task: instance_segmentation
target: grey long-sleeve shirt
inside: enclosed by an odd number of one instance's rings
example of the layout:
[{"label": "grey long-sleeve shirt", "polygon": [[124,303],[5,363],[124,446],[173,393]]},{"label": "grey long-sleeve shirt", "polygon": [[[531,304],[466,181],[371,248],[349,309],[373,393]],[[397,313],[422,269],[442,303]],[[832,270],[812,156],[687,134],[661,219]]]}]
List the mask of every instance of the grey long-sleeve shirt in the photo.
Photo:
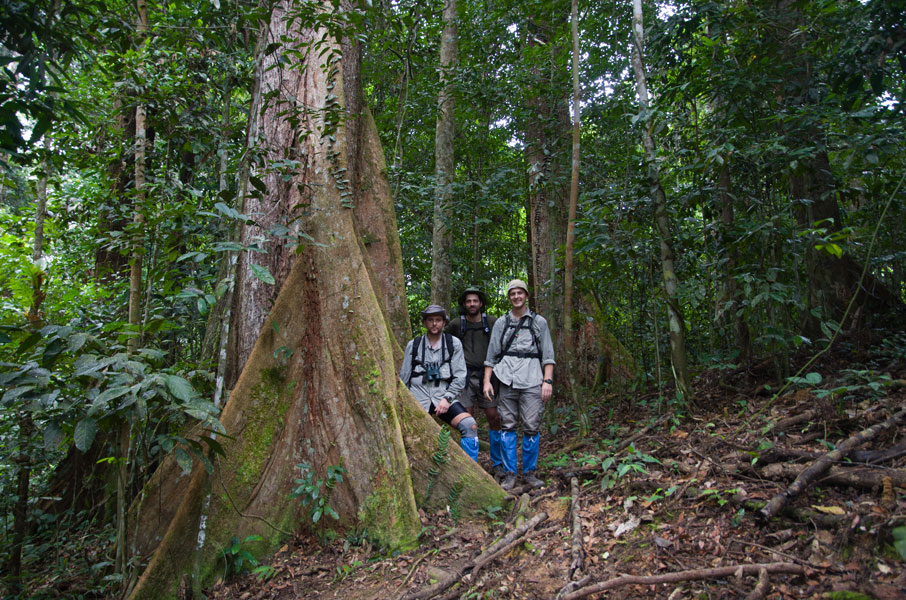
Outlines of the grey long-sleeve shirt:
[{"label": "grey long-sleeve shirt", "polygon": [[528,329],[519,329],[509,349],[510,352],[531,352],[540,351],[541,357],[540,361],[536,358],[523,358],[515,356],[502,356],[498,362],[496,358],[520,321],[510,313],[497,319],[492,330],[485,366],[493,367],[493,372],[502,383],[517,389],[525,389],[541,385],[543,378],[543,365],[555,364],[553,343],[546,319],[528,309],[526,313],[532,317],[532,328],[540,348],[536,348],[535,341]]},{"label": "grey long-sleeve shirt", "polygon": [[[458,338],[451,336],[452,346],[452,355],[450,361],[441,363],[440,368],[440,377],[444,379],[453,376],[449,383],[443,380],[437,385],[433,382],[424,383],[424,377],[420,375],[411,375],[413,370],[412,357],[412,346],[416,338],[408,342],[404,354],[404,358],[399,375],[401,380],[408,385],[414,396],[427,412],[432,404],[436,405],[443,399],[447,399],[451,403],[457,398],[465,386],[466,368],[462,345]],[[418,359],[426,363],[440,363],[442,358],[442,350],[443,338],[439,341],[436,348],[431,347],[427,342],[426,336],[418,347]],[[424,363],[417,368],[419,372],[424,371]],[[450,348],[444,352],[450,357]]]}]

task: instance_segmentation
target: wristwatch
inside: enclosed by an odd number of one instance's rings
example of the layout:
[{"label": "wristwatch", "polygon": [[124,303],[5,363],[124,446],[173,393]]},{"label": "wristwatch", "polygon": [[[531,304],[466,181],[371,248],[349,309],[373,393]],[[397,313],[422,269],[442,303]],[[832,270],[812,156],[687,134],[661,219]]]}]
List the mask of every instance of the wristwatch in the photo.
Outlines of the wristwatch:
[{"label": "wristwatch", "polygon": [[544,378],[543,383],[545,383],[553,385],[553,380],[551,379],[545,379]]}]

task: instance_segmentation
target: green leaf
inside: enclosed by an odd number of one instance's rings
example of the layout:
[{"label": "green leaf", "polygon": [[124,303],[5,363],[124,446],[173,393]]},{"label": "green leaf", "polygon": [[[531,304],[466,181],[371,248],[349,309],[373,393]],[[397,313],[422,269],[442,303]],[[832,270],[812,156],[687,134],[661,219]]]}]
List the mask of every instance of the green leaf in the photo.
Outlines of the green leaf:
[{"label": "green leaf", "polygon": [[52,451],[56,450],[60,445],[64,436],[62,429],[55,421],[48,422],[43,431],[44,445],[45,450]]},{"label": "green leaf", "polygon": [[192,458],[186,450],[182,448],[176,448],[174,453],[177,463],[182,469],[183,473],[187,473],[191,472],[193,464]]},{"label": "green leaf", "polygon": [[79,355],[74,364],[73,377],[80,377],[94,372],[102,368],[103,364],[99,361],[97,356],[90,354]]},{"label": "green leaf", "polygon": [[263,194],[267,193],[267,188],[263,181],[259,178],[254,176],[250,176],[249,181],[257,190]]},{"label": "green leaf", "polygon": [[9,390],[2,396],[2,403],[7,406],[11,405],[11,403],[26,393],[34,389],[36,385],[24,385]]},{"label": "green leaf", "polygon": [[97,422],[93,418],[87,417],[77,423],[73,436],[76,448],[85,453],[91,446],[98,430]]},{"label": "green leaf", "polygon": [[118,398],[128,392],[131,386],[117,386],[105,390],[97,397],[93,403],[95,405],[105,404],[111,400]]},{"label": "green leaf", "polygon": [[894,540],[894,547],[905,561],[906,559],[906,525],[892,529],[892,533]]},{"label": "green leaf", "polygon": [[179,376],[168,374],[166,377],[166,383],[168,391],[176,398],[184,402],[190,401],[194,391],[192,385],[185,379]]},{"label": "green leaf", "polygon": [[254,276],[263,282],[270,285],[275,285],[275,280],[267,268],[253,263],[248,263]]},{"label": "green leaf", "polygon": [[822,378],[821,374],[816,372],[811,372],[806,374],[804,378],[806,383],[813,385],[821,384]]}]

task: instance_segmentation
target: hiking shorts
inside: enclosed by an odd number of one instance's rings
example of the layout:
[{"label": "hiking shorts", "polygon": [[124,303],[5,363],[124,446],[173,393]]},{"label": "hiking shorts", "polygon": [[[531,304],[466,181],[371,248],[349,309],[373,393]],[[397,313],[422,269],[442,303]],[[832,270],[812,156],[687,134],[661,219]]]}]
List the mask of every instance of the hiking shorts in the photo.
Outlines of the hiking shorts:
[{"label": "hiking shorts", "polygon": [[477,406],[483,409],[492,408],[497,406],[497,398],[490,402],[484,397],[483,390],[483,377],[484,367],[477,370],[468,369],[467,373],[466,384],[459,396],[458,400],[462,405],[468,409]]},{"label": "hiking shorts", "polygon": [[523,434],[530,435],[538,433],[540,429],[544,404],[541,398],[541,385],[525,389],[516,389],[501,383],[498,398],[498,409],[501,419],[503,431],[516,431],[518,424],[522,426]]}]

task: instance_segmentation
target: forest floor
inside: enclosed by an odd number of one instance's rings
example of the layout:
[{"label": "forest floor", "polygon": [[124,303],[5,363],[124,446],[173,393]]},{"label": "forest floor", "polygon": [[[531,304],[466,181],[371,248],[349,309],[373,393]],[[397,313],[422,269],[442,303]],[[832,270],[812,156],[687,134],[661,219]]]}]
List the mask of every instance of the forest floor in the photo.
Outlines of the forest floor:
[{"label": "forest floor", "polygon": [[[805,376],[778,398],[765,382],[775,380],[766,364],[746,371],[714,370],[701,374],[696,381],[697,401],[692,407],[660,406],[658,396],[620,395],[596,399],[590,435],[578,443],[569,422],[571,408],[555,403],[548,409],[550,422],[563,421],[558,433],[543,436],[539,474],[547,484],[538,490],[518,490],[508,505],[479,519],[456,521],[449,511],[422,515],[424,528],[420,548],[395,556],[382,555],[353,537],[329,541],[300,537],[283,547],[259,576],[249,574],[218,583],[208,591],[208,598],[223,600],[312,598],[371,599],[597,597],[620,598],[811,598],[892,600],[906,598],[906,566],[896,547],[906,554],[906,540],[896,543],[893,530],[906,524],[906,418],[859,447],[849,460],[839,461],[770,520],[760,519],[759,508],[792,483],[797,473],[846,439],[888,419],[906,406],[906,359],[877,352],[870,355],[837,355],[807,369],[831,377]],[[479,555],[521,524],[524,531],[504,552],[490,557]],[[633,575],[650,579],[609,581],[622,575]],[[610,584],[613,591],[590,593]],[[578,507],[578,519],[573,520],[572,503]]]}]

